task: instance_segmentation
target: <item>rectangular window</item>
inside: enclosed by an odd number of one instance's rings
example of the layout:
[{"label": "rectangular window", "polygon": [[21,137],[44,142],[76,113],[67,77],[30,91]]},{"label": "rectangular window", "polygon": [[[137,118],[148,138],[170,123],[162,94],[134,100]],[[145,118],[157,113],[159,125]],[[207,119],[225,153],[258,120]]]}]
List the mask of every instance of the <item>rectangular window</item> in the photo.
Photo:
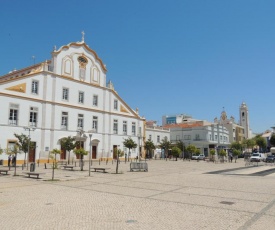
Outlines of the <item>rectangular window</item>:
[{"label": "rectangular window", "polygon": [[116,100],[114,100],[114,110],[118,110],[118,101]]},{"label": "rectangular window", "polygon": [[158,144],[160,141],[160,136],[158,134],[157,139]]},{"label": "rectangular window", "polygon": [[209,134],[209,139],[212,140],[212,136],[213,135]]},{"label": "rectangular window", "polygon": [[132,122],[132,135],[135,136],[136,134],[136,123],[134,122]]},{"label": "rectangular window", "polygon": [[8,140],[7,153],[13,153],[14,149],[15,147],[16,149],[16,141],[10,140],[9,142]]},{"label": "rectangular window", "polygon": [[69,89],[67,88],[63,88],[62,99],[68,101],[69,97]]},{"label": "rectangular window", "polygon": [[127,121],[123,121],[123,135],[127,135]]},{"label": "rectangular window", "polygon": [[62,112],[61,125],[61,129],[66,130],[67,130],[68,126],[68,112]]},{"label": "rectangular window", "polygon": [[152,135],[149,135],[149,140],[152,140]]},{"label": "rectangular window", "polygon": [[10,104],[9,120],[9,124],[12,125],[18,125],[18,113],[19,105],[15,104]]},{"label": "rectangular window", "polygon": [[200,140],[200,138],[199,134],[196,134],[195,136],[195,140]]},{"label": "rectangular window", "polygon": [[215,135],[215,142],[217,139],[217,135]]},{"label": "rectangular window", "polygon": [[78,102],[82,104],[84,103],[84,92],[79,92]]},{"label": "rectangular window", "polygon": [[31,90],[32,94],[38,94],[38,81],[34,80],[32,82],[32,86]]},{"label": "rectangular window", "polygon": [[29,126],[32,127],[37,127],[37,120],[38,108],[30,107],[30,113]]},{"label": "rectangular window", "polygon": [[118,133],[118,120],[114,120],[113,127],[113,133],[116,134]]},{"label": "rectangular window", "polygon": [[187,140],[191,140],[191,135],[184,135],[184,139]]},{"label": "rectangular window", "polygon": [[93,97],[93,106],[98,106],[98,97],[99,96],[95,95]]},{"label": "rectangular window", "polygon": [[98,130],[97,131],[98,127],[98,117],[97,116],[93,116],[93,123],[92,128],[94,132],[97,132]]},{"label": "rectangular window", "polygon": [[83,130],[84,120],[84,115],[82,114],[78,114],[78,118],[77,129],[79,129]]}]

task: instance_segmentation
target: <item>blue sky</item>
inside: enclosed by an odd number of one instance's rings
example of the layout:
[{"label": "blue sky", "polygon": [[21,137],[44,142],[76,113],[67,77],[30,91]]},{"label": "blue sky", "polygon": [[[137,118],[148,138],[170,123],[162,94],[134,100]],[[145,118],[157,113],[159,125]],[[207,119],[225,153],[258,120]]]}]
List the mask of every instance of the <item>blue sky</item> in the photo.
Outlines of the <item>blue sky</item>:
[{"label": "blue sky", "polygon": [[239,121],[239,107],[243,101],[249,106],[250,124],[253,132],[262,132],[275,125],[275,107],[273,102],[275,81],[275,0],[269,0],[134,0],[104,0],[98,1],[86,0],[80,1],[70,0],[66,1],[8,0],[1,0],[0,14],[1,44],[1,54],[0,75],[4,75],[14,68],[19,69],[33,64],[32,55],[37,63],[51,58],[51,52],[54,45],[58,47],[73,42],[81,40],[81,31],[85,30],[85,41],[99,56],[107,66],[108,71],[107,78],[113,82],[116,90],[123,99],[134,109],[138,107],[141,115],[145,116],[147,120],[155,120],[161,123],[161,115],[187,113],[198,119],[213,121],[214,117],[219,117],[224,107],[229,117],[234,116],[235,120]]}]

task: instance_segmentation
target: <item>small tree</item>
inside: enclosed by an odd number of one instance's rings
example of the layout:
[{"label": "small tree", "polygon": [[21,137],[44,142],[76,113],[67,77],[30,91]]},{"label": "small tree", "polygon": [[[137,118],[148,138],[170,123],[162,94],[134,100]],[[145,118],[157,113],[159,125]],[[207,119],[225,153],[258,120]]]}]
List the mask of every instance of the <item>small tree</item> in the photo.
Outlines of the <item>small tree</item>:
[{"label": "small tree", "polygon": [[270,145],[273,147],[275,147],[275,134],[274,132],[270,138]]},{"label": "small tree", "polygon": [[218,152],[220,153],[218,153],[221,158],[222,162],[224,162],[224,158],[226,155],[226,151],[223,149]]},{"label": "small tree", "polygon": [[211,149],[210,152],[211,159],[212,159],[214,163],[215,160],[215,158],[214,160],[216,152],[215,149]]},{"label": "small tree", "polygon": [[74,149],[74,153],[77,155],[79,155],[80,161],[81,172],[82,170],[83,172],[83,157],[84,155],[88,155],[88,151],[86,151],[82,148],[78,148],[80,149]]},{"label": "small tree", "polygon": [[259,147],[259,149],[263,150],[261,151],[266,150],[266,148],[267,144],[266,139],[259,135],[258,135],[255,137],[254,138],[256,145],[260,146]]},{"label": "small tree", "polygon": [[124,156],[124,152],[123,151],[119,149],[115,149],[114,152],[115,150],[115,154],[117,159],[116,170],[116,174],[118,174],[118,170],[119,158],[120,157]]},{"label": "small tree", "polygon": [[236,162],[236,161],[241,152],[241,150],[233,149],[233,155],[235,159],[235,164]]},{"label": "small tree", "polygon": [[252,148],[251,149],[251,154],[253,150],[253,148],[256,144],[254,139],[245,139],[243,142],[243,144],[247,146],[248,149]]},{"label": "small tree", "polygon": [[191,158],[194,152],[195,154],[197,150],[196,146],[192,145],[188,145],[186,148],[187,153],[188,152],[190,160]]},{"label": "small tree", "polygon": [[127,148],[129,149],[128,156],[128,162],[129,160],[131,150],[132,149],[137,147],[137,143],[134,142],[130,136],[129,138],[124,140],[123,145]]},{"label": "small tree", "polygon": [[165,153],[166,160],[167,160],[168,154],[168,150],[171,148],[172,144],[172,143],[165,138],[166,139],[162,139],[159,145],[161,149],[164,149]]},{"label": "small tree", "polygon": [[184,158],[184,142],[182,140],[178,140],[176,143],[176,147],[177,147],[181,150],[182,154],[182,158]]},{"label": "small tree", "polygon": [[232,142],[230,146],[230,148],[238,150],[241,150],[242,148],[242,144],[238,142]]},{"label": "small tree", "polygon": [[51,154],[55,155],[53,156],[55,157],[51,156],[51,157],[55,159],[53,159],[52,174],[52,180],[54,180],[54,171],[56,167],[57,169],[56,155],[61,153],[61,150],[57,149],[53,149],[51,152]]},{"label": "small tree", "polygon": [[76,147],[76,143],[75,138],[74,138],[70,136],[66,137],[60,140],[62,141],[60,141],[62,148],[66,151],[68,151],[68,164],[70,164],[70,152]]},{"label": "small tree", "polygon": [[150,152],[155,149],[156,149],[156,148],[153,142],[149,139],[145,142],[145,143],[144,147],[146,151],[146,154],[149,153],[147,154],[151,156],[152,153]]},{"label": "small tree", "polygon": [[180,156],[181,150],[181,149],[177,147],[173,147],[172,150],[172,154],[174,158],[175,156],[176,160],[177,162],[177,158]]},{"label": "small tree", "polygon": [[25,156],[24,157],[24,165],[26,165],[26,153],[30,150],[28,149],[33,149],[34,147],[33,143],[31,143],[31,139],[27,136],[24,134],[18,135],[20,134],[14,134],[14,135],[18,140],[17,144],[20,151],[24,152]]},{"label": "small tree", "polygon": [[16,155],[15,156],[15,165],[14,168],[15,166],[14,176],[16,176],[16,172],[17,162],[17,154],[20,153],[19,147],[17,142],[16,144],[15,142],[15,144],[12,148],[8,149],[7,150],[8,153]]}]

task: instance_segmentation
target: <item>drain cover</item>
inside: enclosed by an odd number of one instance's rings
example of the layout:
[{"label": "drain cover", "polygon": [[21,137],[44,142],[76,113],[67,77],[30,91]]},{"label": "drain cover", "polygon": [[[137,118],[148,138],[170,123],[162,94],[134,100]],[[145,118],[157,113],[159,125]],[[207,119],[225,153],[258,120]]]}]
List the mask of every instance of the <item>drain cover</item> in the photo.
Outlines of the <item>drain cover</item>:
[{"label": "drain cover", "polygon": [[127,220],[126,223],[133,223],[137,222],[137,220]]},{"label": "drain cover", "polygon": [[234,204],[234,202],[222,201],[219,203],[223,204],[230,205]]}]

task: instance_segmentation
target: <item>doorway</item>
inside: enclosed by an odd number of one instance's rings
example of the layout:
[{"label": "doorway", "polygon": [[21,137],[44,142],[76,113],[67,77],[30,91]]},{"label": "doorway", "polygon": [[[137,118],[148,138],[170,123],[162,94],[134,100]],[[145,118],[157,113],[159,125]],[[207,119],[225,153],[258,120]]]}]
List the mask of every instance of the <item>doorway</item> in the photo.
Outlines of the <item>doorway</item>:
[{"label": "doorway", "polygon": [[97,153],[97,146],[92,146],[92,159],[96,159]]},{"label": "doorway", "polygon": [[113,159],[117,159],[117,145],[113,145]]},{"label": "doorway", "polygon": [[31,146],[32,146],[34,147],[29,149],[29,155],[28,153],[29,157],[28,155],[29,160],[27,161],[31,162],[35,162],[35,157],[36,153],[35,155],[36,149],[36,142],[30,142]]}]

